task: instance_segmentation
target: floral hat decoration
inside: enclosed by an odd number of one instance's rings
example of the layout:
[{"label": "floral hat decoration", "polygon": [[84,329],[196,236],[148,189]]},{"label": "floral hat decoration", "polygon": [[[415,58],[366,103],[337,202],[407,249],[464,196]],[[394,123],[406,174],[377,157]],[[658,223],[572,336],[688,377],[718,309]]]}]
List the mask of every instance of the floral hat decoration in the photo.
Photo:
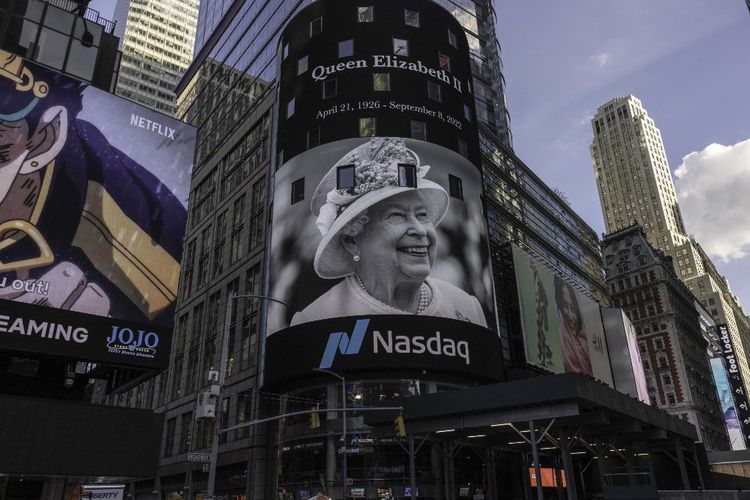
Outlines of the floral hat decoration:
[{"label": "floral hat decoration", "polygon": [[[338,239],[339,232],[366,209],[379,202],[404,192],[415,191],[421,196],[432,221],[436,227],[446,214],[449,204],[449,195],[439,184],[424,178],[430,167],[421,164],[417,154],[406,146],[403,140],[398,138],[374,138],[345,154],[325,175],[317,187],[312,199],[311,207],[313,214],[317,217],[316,224],[323,237],[318,246],[314,260],[314,269],[321,278],[332,279],[343,277],[353,273],[354,269],[351,256]],[[416,165],[417,187],[399,186],[399,164]],[[337,171],[340,166],[354,165],[354,188],[337,189]]]}]

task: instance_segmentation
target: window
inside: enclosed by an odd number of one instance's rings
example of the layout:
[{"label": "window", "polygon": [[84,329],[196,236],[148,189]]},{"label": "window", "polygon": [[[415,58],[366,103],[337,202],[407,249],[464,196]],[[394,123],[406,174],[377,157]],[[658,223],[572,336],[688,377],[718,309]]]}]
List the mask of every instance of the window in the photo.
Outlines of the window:
[{"label": "window", "polygon": [[283,45],[282,54],[282,59],[284,59],[284,60],[288,57],[289,53],[289,45],[290,44],[286,43]]},{"label": "window", "polygon": [[307,132],[307,149],[310,149],[320,145],[320,128],[316,127],[316,128],[312,129]]},{"label": "window", "polygon": [[322,17],[318,17],[310,22],[310,27],[309,34],[310,32],[310,37],[313,37],[317,35],[322,32],[322,24],[323,22]]},{"label": "window", "polygon": [[450,45],[454,47],[457,47],[457,37],[455,33],[449,29],[448,32],[448,40]]},{"label": "window", "polygon": [[658,359],[658,365],[660,369],[665,370],[669,368],[668,362],[666,357],[661,355]]},{"label": "window", "polygon": [[[250,389],[237,394],[237,405],[236,409],[237,413],[236,423],[238,424],[251,420],[252,400],[252,389]],[[236,439],[241,439],[247,435],[247,427],[236,429]]]},{"label": "window", "polygon": [[449,192],[451,197],[461,200],[463,200],[462,182],[461,178],[454,176],[449,174]]},{"label": "window", "polygon": [[289,118],[293,115],[295,111],[296,100],[297,99],[293,98],[287,103],[287,110],[286,117]]},{"label": "window", "polygon": [[418,28],[420,27],[420,13],[417,11],[409,9],[404,9],[404,21],[407,26]]},{"label": "window", "polygon": [[304,178],[302,178],[297,180],[292,183],[291,196],[291,204],[294,204],[300,201],[304,200],[304,192],[305,188],[304,183]]},{"label": "window", "polygon": [[458,141],[458,153],[466,158],[468,154],[467,144],[464,140],[459,138]]},{"label": "window", "polygon": [[178,453],[185,453],[189,451],[191,436],[192,412],[186,412],[181,415],[180,422],[181,427],[179,445],[179,449]]},{"label": "window", "polygon": [[411,137],[418,140],[426,141],[427,139],[426,127],[426,123],[422,121],[415,120],[411,120]]},{"label": "window", "polygon": [[340,58],[351,57],[353,54],[353,39],[348,39],[339,42],[338,47],[338,57]]},{"label": "window", "polygon": [[451,70],[450,57],[447,55],[440,53],[438,53],[438,60],[440,69],[450,72]]},{"label": "window", "polygon": [[345,165],[337,167],[337,189],[350,189],[354,188],[355,182],[355,167],[352,163],[351,165]]},{"label": "window", "polygon": [[373,91],[390,91],[390,73],[373,73]]},{"label": "window", "polygon": [[676,401],[675,397],[673,393],[669,393],[668,395],[667,393],[667,399],[668,403],[672,405],[676,403]]},{"label": "window", "polygon": [[366,23],[373,22],[374,18],[374,10],[373,6],[361,6],[357,8],[357,18],[359,23]]},{"label": "window", "polygon": [[376,132],[376,125],[374,117],[368,117],[364,118],[359,118],[359,137],[371,137],[375,136]]},{"label": "window", "polygon": [[336,78],[332,78],[334,79],[329,79],[324,81],[322,85],[322,89],[323,99],[334,97],[337,95],[337,82]]},{"label": "window", "polygon": [[410,164],[404,164],[398,163],[398,185],[404,187],[408,187],[417,188],[416,165]]},{"label": "window", "polygon": [[470,107],[466,104],[464,104],[464,114],[465,118],[467,121],[471,121],[471,112]]},{"label": "window", "polygon": [[437,83],[432,81],[428,81],[427,84],[428,98],[435,101],[441,102],[441,86]]},{"label": "window", "polygon": [[165,427],[165,436],[164,447],[162,456],[166,458],[172,456],[173,452],[176,424],[176,418],[172,418],[167,421]]},{"label": "window", "polygon": [[408,40],[404,39],[397,38],[393,37],[393,54],[403,56],[408,56],[409,54]]},{"label": "window", "polygon": [[304,73],[308,70],[308,56],[306,55],[299,59],[298,60],[297,71],[297,75],[300,75]]},{"label": "window", "polygon": [[236,262],[242,256],[244,251],[243,238],[243,232],[245,217],[245,195],[244,193],[235,200],[233,205],[232,224],[230,235],[229,252],[229,262],[232,263]]},{"label": "window", "polygon": [[672,385],[672,382],[671,377],[669,373],[665,373],[662,377],[663,383],[666,385]]}]

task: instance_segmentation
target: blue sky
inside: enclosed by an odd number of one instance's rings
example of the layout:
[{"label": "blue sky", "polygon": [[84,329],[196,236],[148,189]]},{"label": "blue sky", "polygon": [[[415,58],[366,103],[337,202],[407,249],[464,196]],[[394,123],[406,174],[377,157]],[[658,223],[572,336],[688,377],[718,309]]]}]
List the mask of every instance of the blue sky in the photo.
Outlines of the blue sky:
[{"label": "blue sky", "polygon": [[496,0],[498,38],[501,44],[515,152],[550,185],[564,192],[577,212],[600,234],[604,229],[589,153],[592,136],[590,121],[598,106],[615,96],[633,94],[639,98],[661,131],[672,172],[679,170],[681,177],[674,178],[688,230],[709,253],[749,312],[750,303],[750,250],[750,141],[750,114],[750,14],[744,0],[640,0],[616,1],[594,0]]},{"label": "blue sky", "polygon": [[[515,151],[547,184],[564,192],[575,210],[600,234],[604,229],[588,148],[592,138],[589,120],[598,106],[615,96],[631,94],[639,97],[661,131],[671,169],[682,173],[675,181],[688,230],[710,254],[745,306],[750,311],[750,141],[750,115],[750,14],[744,0],[495,0],[507,88],[506,100],[510,111]],[[93,0],[90,7],[100,11],[105,18],[111,18],[116,0]]]}]

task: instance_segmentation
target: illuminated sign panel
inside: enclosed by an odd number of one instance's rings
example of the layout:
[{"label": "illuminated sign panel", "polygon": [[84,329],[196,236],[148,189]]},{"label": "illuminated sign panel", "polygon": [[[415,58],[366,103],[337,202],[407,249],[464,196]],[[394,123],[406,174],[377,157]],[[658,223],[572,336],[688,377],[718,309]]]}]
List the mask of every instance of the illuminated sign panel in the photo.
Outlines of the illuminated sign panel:
[{"label": "illuminated sign panel", "polygon": [[[726,371],[730,389],[731,388],[737,423],[742,431],[745,446],[750,445],[750,406],[743,381],[742,375],[740,371],[729,328],[726,324],[718,324],[716,326],[722,351],[721,353],[726,364]],[[731,414],[727,415],[725,412],[725,421],[733,419]],[[723,400],[721,405],[724,406]]]},{"label": "illuminated sign panel", "polygon": [[0,50],[0,280],[0,347],[138,367],[158,368],[167,366],[186,220],[186,205],[195,140],[195,130],[190,126]]},{"label": "illuminated sign panel", "polygon": [[513,245],[513,256],[519,299],[527,362],[554,373],[575,372],[594,377],[614,387],[609,350],[604,332],[599,305],[595,301],[574,288],[561,277],[553,273],[539,260]]}]

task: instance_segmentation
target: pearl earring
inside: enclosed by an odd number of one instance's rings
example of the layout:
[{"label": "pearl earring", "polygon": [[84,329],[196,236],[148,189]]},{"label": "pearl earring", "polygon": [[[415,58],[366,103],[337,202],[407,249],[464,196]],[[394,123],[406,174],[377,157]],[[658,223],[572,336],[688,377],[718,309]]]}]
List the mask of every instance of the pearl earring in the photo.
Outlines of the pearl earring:
[{"label": "pearl earring", "polygon": [[353,257],[353,261],[355,262],[359,262],[360,260],[360,256],[358,255],[354,255]]}]

